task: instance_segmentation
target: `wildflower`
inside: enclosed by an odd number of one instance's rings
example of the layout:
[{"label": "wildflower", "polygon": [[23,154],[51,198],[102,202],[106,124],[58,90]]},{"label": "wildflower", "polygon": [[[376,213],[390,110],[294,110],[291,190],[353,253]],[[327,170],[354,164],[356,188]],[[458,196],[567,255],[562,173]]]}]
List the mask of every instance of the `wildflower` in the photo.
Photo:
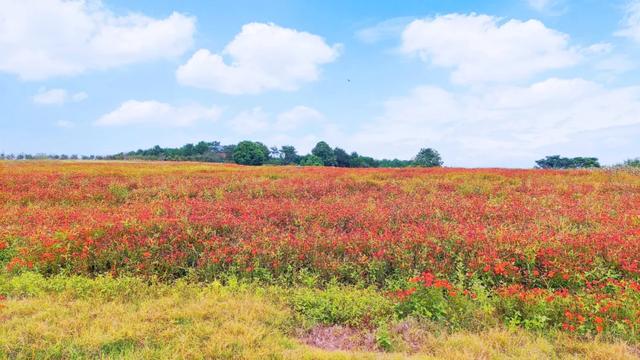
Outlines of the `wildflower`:
[{"label": "wildflower", "polygon": [[596,327],[596,331],[599,333],[601,333],[603,330],[603,326],[601,325],[597,325]]}]

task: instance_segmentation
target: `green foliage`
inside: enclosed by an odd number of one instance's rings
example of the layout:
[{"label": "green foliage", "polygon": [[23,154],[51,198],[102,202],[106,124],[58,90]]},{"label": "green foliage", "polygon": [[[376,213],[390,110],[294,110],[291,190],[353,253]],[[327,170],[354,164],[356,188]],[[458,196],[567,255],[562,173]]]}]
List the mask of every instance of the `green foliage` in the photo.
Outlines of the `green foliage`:
[{"label": "green foliage", "polygon": [[336,156],[333,149],[324,141],[321,141],[316,144],[316,146],[312,149],[311,154],[321,159],[323,164],[326,166],[336,166]]},{"label": "green foliage", "polygon": [[4,268],[5,266],[16,254],[17,253],[13,245],[16,240],[11,240],[11,239],[7,242],[0,240],[0,269]]},{"label": "green foliage", "polygon": [[299,164],[307,166],[331,166],[357,168],[395,168],[416,166],[427,166],[415,164],[413,160],[383,159],[379,160],[368,156],[362,156],[355,152],[348,154],[344,149],[338,148],[332,149],[325,141],[320,141],[308,155],[302,156],[298,154],[294,146],[286,145],[280,148],[274,147],[269,148],[260,142],[251,142],[261,149],[264,157],[253,151],[254,156],[247,155],[247,148],[240,149],[241,153],[236,156],[234,154],[239,145],[233,144],[223,145],[218,141],[201,141],[196,144],[189,143],[177,148],[165,148],[158,145],[148,149],[142,149],[103,156],[87,155],[25,154],[6,154],[0,153],[0,160],[38,160],[43,159],[66,160],[70,159],[95,160],[146,160],[214,162],[218,163],[227,162],[234,162],[249,165],[265,164],[276,165],[284,165]]},{"label": "green foliage", "polygon": [[[15,297],[38,296],[45,294],[59,294],[82,299],[100,298],[105,300],[122,299],[136,299],[152,289],[147,282],[135,277],[121,277],[99,276],[92,279],[81,276],[72,276],[58,275],[48,278],[38,273],[26,272],[21,274],[4,278],[0,277],[0,295]],[[162,285],[156,285],[156,290],[161,289]]]},{"label": "green foliage", "polygon": [[397,307],[397,311],[401,317],[415,316],[429,320],[444,321],[451,312],[450,305],[446,295],[441,289],[431,288],[421,288],[408,299],[409,300],[400,303]]},{"label": "green foliage", "polygon": [[108,189],[109,193],[111,194],[116,203],[121,203],[119,204],[125,203],[129,196],[130,191],[127,187],[117,184],[109,184]]},{"label": "green foliage", "polygon": [[390,299],[374,289],[359,289],[335,286],[331,286],[324,290],[305,288],[298,289],[292,293],[289,300],[295,311],[313,324],[361,326],[368,324],[379,324],[393,318],[393,303]]},{"label": "green foliage", "polygon": [[233,159],[237,164],[246,165],[260,165],[264,164],[267,160],[269,156],[269,150],[264,144],[257,142],[245,141],[241,141],[235,148],[233,152]]},{"label": "green foliage", "polygon": [[624,160],[623,166],[627,167],[640,168],[640,158],[637,158],[633,159],[629,159],[625,161]]},{"label": "green foliage", "polygon": [[[146,149],[140,149],[136,151],[132,151],[125,153],[121,153],[104,157],[106,159],[116,160],[121,159],[139,159],[162,160],[183,160],[213,162],[222,162],[231,158],[233,148],[228,148],[228,146],[223,146],[217,141],[210,142],[200,141],[195,145],[190,143],[178,148],[164,148],[157,145],[152,148]],[[82,159],[102,159],[103,157],[83,156]]]},{"label": "green foliage", "polygon": [[307,155],[303,157],[302,157],[300,161],[300,165],[305,166],[324,166],[324,163],[320,157],[313,155]]},{"label": "green foliage", "polygon": [[103,344],[100,348],[100,352],[102,356],[110,357],[122,357],[128,354],[128,353],[132,353],[136,346],[136,340],[129,338],[122,338]]},{"label": "green foliage", "polygon": [[569,158],[561,157],[558,155],[552,155],[536,161],[537,168],[548,169],[560,169],[583,168],[599,168],[600,166],[597,158],[593,157],[581,157]]},{"label": "green foliage", "polygon": [[296,150],[294,146],[287,145],[280,147],[282,148],[278,151],[280,152],[280,157],[283,165],[288,165],[298,163],[300,160],[300,156],[298,155]]},{"label": "green foliage", "polygon": [[422,148],[419,152],[414,159],[414,165],[422,167],[438,167],[443,165],[440,155],[437,151],[431,148]]},{"label": "green foliage", "polygon": [[336,166],[341,167],[351,167],[351,158],[348,153],[344,150],[340,148],[337,147],[334,149],[334,153],[336,161]]},{"label": "green foliage", "polygon": [[380,349],[384,350],[385,351],[391,351],[393,348],[393,344],[392,335],[391,335],[387,326],[381,326],[377,331],[375,335],[376,335],[376,343]]}]

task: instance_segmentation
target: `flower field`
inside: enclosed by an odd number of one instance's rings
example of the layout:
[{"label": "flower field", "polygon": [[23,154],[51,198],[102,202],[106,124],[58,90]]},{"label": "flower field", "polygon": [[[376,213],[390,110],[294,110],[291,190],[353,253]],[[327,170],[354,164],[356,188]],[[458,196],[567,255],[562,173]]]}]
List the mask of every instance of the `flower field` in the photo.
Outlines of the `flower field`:
[{"label": "flower field", "polygon": [[640,324],[640,175],[625,171],[562,171],[483,169],[355,169],[279,167],[248,167],[186,163],[68,162],[0,162],[0,266],[11,276],[32,271],[42,275],[129,276],[163,282],[184,278],[205,282],[235,279],[282,286],[350,286],[375,288],[394,304],[396,316],[422,318],[456,328],[475,328],[491,317],[508,326],[573,333],[580,336],[606,336],[638,342]]}]

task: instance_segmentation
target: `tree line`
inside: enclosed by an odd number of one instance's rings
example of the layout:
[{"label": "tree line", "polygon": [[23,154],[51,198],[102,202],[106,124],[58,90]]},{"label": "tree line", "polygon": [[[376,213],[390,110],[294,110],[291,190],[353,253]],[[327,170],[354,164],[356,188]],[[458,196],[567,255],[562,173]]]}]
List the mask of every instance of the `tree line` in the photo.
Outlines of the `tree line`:
[{"label": "tree line", "polygon": [[[444,165],[439,152],[431,148],[422,148],[411,160],[389,159],[377,159],[354,152],[350,153],[343,149],[338,147],[333,148],[324,141],[318,142],[309,154],[300,155],[294,146],[268,147],[264,143],[245,140],[237,144],[223,145],[218,141],[191,143],[176,148],[156,146],[148,149],[142,149],[110,155],[90,155],[24,154],[8,154],[0,153],[0,160],[35,160],[42,159],[65,160],[148,160],[171,161],[188,161],[230,163],[255,166],[264,164],[273,165],[326,166],[339,167],[362,168],[392,167],[396,168],[416,166],[427,167],[436,167]],[[552,155],[536,161],[535,168],[548,169],[568,169],[601,168],[598,158],[592,157],[576,157],[570,158],[557,155]],[[627,167],[640,168],[640,158],[626,160],[614,167]]]},{"label": "tree line", "polygon": [[280,148],[274,147],[269,148],[260,142],[242,141],[235,146],[231,155],[235,163],[246,165],[258,165],[267,164],[313,166],[325,166],[359,168],[364,167],[403,167],[416,166],[431,167],[442,166],[443,162],[438,152],[430,148],[421,149],[419,153],[412,160],[386,159],[379,160],[368,156],[363,156],[355,152],[349,153],[343,149],[338,147],[333,148],[323,141],[318,142],[308,155],[299,155],[295,147],[288,145]]},{"label": "tree line", "polygon": [[594,157],[576,157],[572,158],[562,157],[559,155],[552,155],[536,161],[536,167],[544,169],[570,169],[593,168],[600,168],[601,166],[598,159]]},{"label": "tree line", "polygon": [[196,144],[187,144],[179,148],[164,148],[157,146],[150,149],[127,152],[104,157],[111,160],[127,159],[190,161],[223,162],[231,162],[243,165],[250,165],[257,166],[266,164],[271,165],[329,166],[338,167],[398,167],[421,166],[430,167],[443,165],[440,155],[436,150],[429,148],[422,149],[412,160],[386,159],[378,159],[353,152],[349,153],[343,149],[338,147],[333,148],[324,141],[318,142],[309,154],[300,155],[294,146],[269,147],[263,143],[245,140],[237,144],[223,145],[219,141],[207,142],[202,141]]},{"label": "tree line", "polygon": [[66,160],[146,160],[169,161],[190,161],[228,163],[235,163],[245,165],[288,165],[345,167],[359,168],[368,167],[372,168],[383,167],[407,167],[414,166],[431,167],[442,166],[443,162],[439,153],[431,148],[422,148],[415,157],[410,160],[390,159],[378,159],[353,152],[349,153],[344,149],[337,147],[333,148],[324,141],[318,142],[309,154],[300,155],[294,146],[269,147],[262,143],[247,140],[236,144],[222,145],[219,141],[191,143],[177,148],[155,146],[151,148],[103,156],[97,155],[83,155],[17,154],[0,154],[0,159],[13,160],[34,160],[43,159]]}]

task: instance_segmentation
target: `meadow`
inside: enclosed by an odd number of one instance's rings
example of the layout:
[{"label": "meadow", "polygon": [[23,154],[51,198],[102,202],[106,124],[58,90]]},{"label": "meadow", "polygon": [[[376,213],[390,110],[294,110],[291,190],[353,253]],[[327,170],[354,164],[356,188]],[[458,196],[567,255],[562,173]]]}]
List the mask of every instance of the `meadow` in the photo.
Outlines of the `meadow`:
[{"label": "meadow", "polygon": [[532,170],[436,168],[370,169],[278,166],[247,167],[204,163],[7,161],[0,164],[0,358],[407,358],[634,358],[640,356],[640,174],[629,170]]}]

